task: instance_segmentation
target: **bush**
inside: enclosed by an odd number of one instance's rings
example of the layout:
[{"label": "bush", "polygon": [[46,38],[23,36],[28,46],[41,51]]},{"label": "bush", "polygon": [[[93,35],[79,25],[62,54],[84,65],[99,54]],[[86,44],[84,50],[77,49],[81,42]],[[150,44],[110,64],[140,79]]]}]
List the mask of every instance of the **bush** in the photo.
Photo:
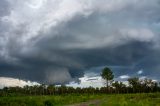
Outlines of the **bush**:
[{"label": "bush", "polygon": [[45,106],[54,106],[52,102],[50,100],[46,100],[44,103]]}]

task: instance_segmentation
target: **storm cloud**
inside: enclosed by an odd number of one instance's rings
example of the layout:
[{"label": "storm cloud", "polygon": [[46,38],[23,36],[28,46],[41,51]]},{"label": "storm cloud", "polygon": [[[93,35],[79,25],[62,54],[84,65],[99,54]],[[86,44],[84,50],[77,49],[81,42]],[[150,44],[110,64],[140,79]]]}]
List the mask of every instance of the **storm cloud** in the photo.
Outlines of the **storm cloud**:
[{"label": "storm cloud", "polygon": [[66,83],[72,81],[78,81],[78,78],[83,77],[86,71],[92,72],[98,74],[105,65],[111,68],[117,76],[127,75],[132,76],[140,70],[143,70],[144,75],[158,80],[160,73],[160,60],[157,58],[160,57],[160,48],[159,44],[160,40],[159,32],[160,28],[160,1],[158,0],[117,0],[68,0],[24,0],[26,1],[18,0],[1,0],[0,5],[0,77],[9,77],[40,82],[41,83]]}]

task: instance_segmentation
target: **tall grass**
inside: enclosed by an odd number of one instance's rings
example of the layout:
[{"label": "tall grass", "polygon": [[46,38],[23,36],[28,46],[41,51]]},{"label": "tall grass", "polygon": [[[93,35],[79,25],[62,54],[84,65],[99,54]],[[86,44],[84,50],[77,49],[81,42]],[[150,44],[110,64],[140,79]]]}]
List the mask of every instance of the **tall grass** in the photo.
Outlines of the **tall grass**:
[{"label": "tall grass", "polygon": [[89,95],[85,94],[81,95],[77,94],[71,94],[67,95],[53,96],[25,96],[19,97],[21,96],[13,97],[0,97],[0,106],[62,106],[68,104],[72,104],[81,102],[85,102],[89,100],[96,99],[100,99],[101,97],[101,95]]},{"label": "tall grass", "polygon": [[[78,94],[74,94],[55,96],[23,96],[5,97],[0,97],[0,106],[63,106],[67,105],[72,104],[83,102],[86,102],[90,100],[100,100],[99,106],[160,106],[160,93],[151,93],[149,94],[109,94],[111,95],[103,94],[97,94],[93,95],[85,94],[82,95]],[[94,106],[94,104],[91,105]]]},{"label": "tall grass", "polygon": [[151,93],[153,94],[122,94],[112,95],[104,97],[102,101],[101,106],[160,106],[160,94],[158,93],[153,93],[155,94]]}]

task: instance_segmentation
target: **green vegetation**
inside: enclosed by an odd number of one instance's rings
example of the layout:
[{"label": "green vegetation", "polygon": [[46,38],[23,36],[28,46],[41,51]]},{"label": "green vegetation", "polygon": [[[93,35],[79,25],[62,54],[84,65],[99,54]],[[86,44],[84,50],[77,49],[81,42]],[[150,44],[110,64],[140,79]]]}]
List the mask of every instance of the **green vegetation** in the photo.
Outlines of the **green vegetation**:
[{"label": "green vegetation", "polygon": [[85,94],[81,95],[77,94],[68,94],[70,95],[65,95],[49,96],[22,96],[6,97],[0,97],[0,106],[60,106],[72,104],[76,103],[85,102],[89,100],[97,99],[101,99],[103,96],[99,95],[91,95]]},{"label": "green vegetation", "polygon": [[[73,104],[76,104],[82,102],[86,102],[91,101],[90,104],[87,105],[92,106],[96,106],[92,101],[100,100],[99,101],[98,106],[160,106],[160,93],[151,93],[145,94],[141,93],[143,94],[107,94],[109,95],[103,94],[90,95],[86,94],[81,95],[79,94],[75,94],[56,96],[24,96],[6,97],[0,97],[0,106],[67,106],[65,105],[71,106],[69,105],[74,106]],[[77,106],[79,105],[74,105]]]},{"label": "green vegetation", "polygon": [[113,72],[107,67],[105,67],[102,71],[102,75],[101,73],[102,78],[106,80],[106,85],[108,89],[109,85],[110,84],[111,84],[114,77]]},{"label": "green vegetation", "polygon": [[111,95],[107,96],[104,98],[103,99],[100,105],[101,106],[160,106],[160,95],[159,93],[155,93],[153,94],[123,94]]},{"label": "green vegetation", "polygon": [[[42,85],[28,86],[24,86],[23,88],[19,87],[5,87],[2,89],[0,89],[0,106],[62,106],[66,105],[77,106],[82,106],[84,105],[77,105],[76,103],[86,102],[84,106],[156,106],[160,106],[160,92],[160,83],[156,82],[151,79],[139,79],[138,77],[130,78],[128,80],[128,86],[119,81],[113,81],[114,76],[112,72],[109,68],[105,67],[102,71],[102,75],[101,73],[102,78],[104,78],[106,82],[106,87],[96,88],[91,87],[85,88],[76,88],[64,86],[59,86],[40,84]],[[76,105],[71,105],[71,104],[75,104]]]}]

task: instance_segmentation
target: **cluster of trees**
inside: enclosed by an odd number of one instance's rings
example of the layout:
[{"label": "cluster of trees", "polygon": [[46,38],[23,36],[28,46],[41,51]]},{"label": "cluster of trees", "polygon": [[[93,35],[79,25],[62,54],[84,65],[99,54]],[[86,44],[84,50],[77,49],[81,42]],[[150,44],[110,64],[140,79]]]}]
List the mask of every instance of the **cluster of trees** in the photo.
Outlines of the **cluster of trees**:
[{"label": "cluster of trees", "polygon": [[0,90],[0,96],[6,96],[11,94],[15,94],[32,95],[53,95],[70,94],[74,93],[79,94],[86,93],[90,94],[101,93],[118,93],[116,94],[123,93],[147,93],[156,92],[160,92],[160,88],[159,83],[154,81],[151,79],[147,79],[147,78],[142,80],[137,77],[131,78],[128,79],[128,83],[127,85],[122,83],[123,82],[117,81],[113,81],[114,76],[112,71],[108,68],[107,67],[102,70],[102,75],[101,73],[102,78],[106,80],[106,87],[96,88],[91,87],[85,88],[76,88],[64,86],[47,85],[43,84],[42,85],[26,86],[22,87],[24,88],[18,87],[4,87],[4,88]]},{"label": "cluster of trees", "polygon": [[107,67],[105,67],[102,71],[102,75],[101,73],[102,78],[106,80],[107,93],[143,93],[158,92],[160,91],[160,83],[157,82],[152,80],[153,79],[146,79],[148,78],[143,79],[139,79],[138,77],[129,78],[128,80],[128,84],[127,85],[122,83],[121,81],[113,81],[114,76],[112,71]]}]

